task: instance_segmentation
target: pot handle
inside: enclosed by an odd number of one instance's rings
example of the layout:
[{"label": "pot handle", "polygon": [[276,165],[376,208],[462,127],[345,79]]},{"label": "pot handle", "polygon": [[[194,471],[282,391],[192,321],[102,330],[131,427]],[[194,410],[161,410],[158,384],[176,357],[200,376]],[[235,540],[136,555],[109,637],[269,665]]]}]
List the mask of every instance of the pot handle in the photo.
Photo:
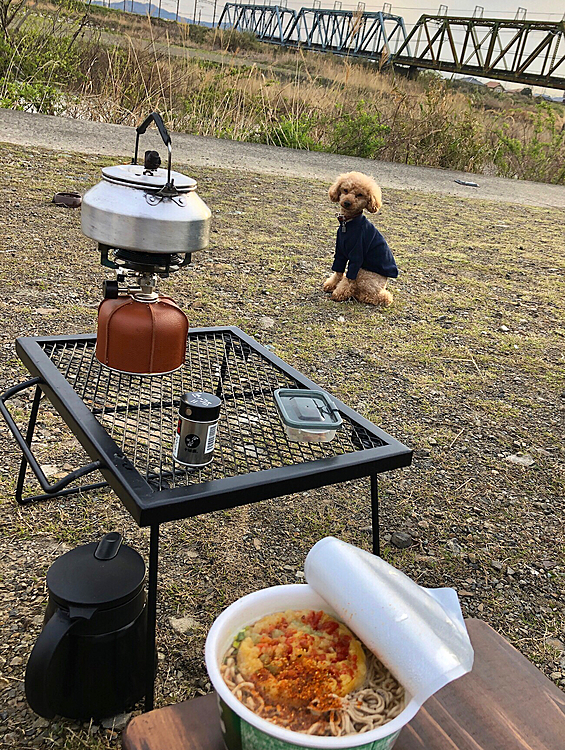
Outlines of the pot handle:
[{"label": "pot handle", "polygon": [[140,135],[145,133],[149,124],[153,121],[157,127],[164,143],[167,147],[168,151],[168,166],[167,187],[171,186],[171,168],[172,148],[171,139],[161,116],[158,112],[152,112],[136,129],[136,139],[134,156],[131,164],[138,164],[138,153],[139,139]]},{"label": "pot handle", "polygon": [[56,708],[53,704],[52,697],[57,691],[52,683],[51,665],[61,641],[71,628],[81,621],[89,620],[96,611],[96,608],[72,608],[68,611],[58,608],[43,629],[31,653],[27,664],[25,678],[25,693],[28,702],[33,711],[44,718],[51,719],[56,715]]}]

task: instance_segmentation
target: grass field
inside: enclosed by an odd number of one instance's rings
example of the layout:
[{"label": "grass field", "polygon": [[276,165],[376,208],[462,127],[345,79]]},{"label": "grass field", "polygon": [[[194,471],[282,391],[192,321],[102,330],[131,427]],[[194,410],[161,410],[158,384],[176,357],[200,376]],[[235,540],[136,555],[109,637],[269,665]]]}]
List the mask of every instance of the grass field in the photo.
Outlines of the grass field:
[{"label": "grass field", "polygon": [[[194,257],[194,266],[161,284],[187,312],[191,326],[236,324],[306,375],[415,450],[413,466],[381,477],[383,556],[423,585],[456,587],[466,616],[480,617],[496,628],[561,687],[565,686],[564,514],[565,340],[565,211],[388,190],[376,223],[388,239],[402,273],[391,286],[396,302],[385,311],[356,303],[333,303],[320,289],[332,261],[336,220],[323,183],[177,166],[199,180],[199,193],[214,211],[211,248]],[[359,481],[163,526],[158,635],[157,704],[162,705],[209,691],[201,652],[207,629],[221,608],[258,587],[299,580],[305,555],[315,541],[330,534],[369,549],[369,483]],[[27,378],[13,348],[16,336],[93,332],[104,273],[94,244],[80,233],[80,212],[55,207],[50,201],[56,190],[85,190],[97,181],[103,161],[79,155],[0,146],[4,175],[0,188],[0,208],[5,229],[0,238],[2,389]],[[0,547],[0,746],[12,748],[118,748],[119,735],[110,728],[64,721],[42,722],[27,709],[21,683],[29,650],[39,631],[46,601],[45,572],[61,552],[118,529],[139,552],[147,553],[148,541],[110,491],[61,499],[20,510],[13,497],[19,454],[5,427],[0,427],[0,515],[3,541]],[[38,428],[37,454],[55,477],[82,456],[64,424],[46,412]],[[401,551],[389,544],[392,531],[410,532],[415,544]],[[22,425],[31,403],[22,396],[12,406]],[[175,617],[194,618],[187,634],[174,630]]]}]

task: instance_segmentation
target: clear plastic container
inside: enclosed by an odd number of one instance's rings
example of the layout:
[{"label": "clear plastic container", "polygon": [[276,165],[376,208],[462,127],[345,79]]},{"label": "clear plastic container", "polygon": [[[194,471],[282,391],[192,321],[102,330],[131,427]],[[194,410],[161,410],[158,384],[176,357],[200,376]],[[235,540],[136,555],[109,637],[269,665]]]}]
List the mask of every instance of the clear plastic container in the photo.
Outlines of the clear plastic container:
[{"label": "clear plastic container", "polygon": [[274,392],[275,402],[288,439],[295,442],[330,442],[334,437],[337,431],[342,425],[342,419],[337,408],[329,396],[322,390],[278,389]]},{"label": "clear plastic container", "polygon": [[289,440],[296,442],[312,442],[316,443],[329,442],[333,439],[336,433],[336,430],[307,430],[300,428],[289,427],[289,426],[285,424],[285,432]]}]

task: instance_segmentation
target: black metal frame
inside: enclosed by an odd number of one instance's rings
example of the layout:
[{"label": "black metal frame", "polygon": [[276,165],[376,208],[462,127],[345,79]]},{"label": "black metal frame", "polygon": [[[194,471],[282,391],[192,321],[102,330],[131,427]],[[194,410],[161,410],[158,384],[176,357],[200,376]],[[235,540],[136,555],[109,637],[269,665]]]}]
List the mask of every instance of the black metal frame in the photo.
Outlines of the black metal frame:
[{"label": "black metal frame", "polygon": [[[87,489],[93,489],[107,486],[107,482],[102,482],[90,485],[65,489],[70,484],[77,479],[101,468],[103,464],[98,460],[71,472],[66,476],[53,484],[49,482],[31,450],[31,444],[38,414],[41,395],[41,378],[36,377],[9,389],[0,395],[0,412],[3,416],[22,451],[23,455],[19,472],[15,495],[18,503],[24,505],[33,501],[47,499],[51,497],[72,494]],[[6,401],[35,384],[36,388],[25,438],[21,434],[11,415],[5,405]],[[46,494],[26,498],[22,496],[26,470],[28,464],[29,464]]]},{"label": "black metal frame", "polygon": [[[96,335],[79,336],[27,337],[16,340],[17,353],[34,378],[4,392],[0,397],[0,410],[23,453],[15,498],[21,504],[107,486],[112,488],[140,527],[151,526],[148,583],[147,684],[145,708],[151,710],[154,699],[154,668],[159,525],[165,522],[199,515],[367,476],[371,477],[371,507],[373,527],[373,552],[379,555],[378,473],[410,465],[413,452],[332,396],[339,411],[378,440],[382,445],[340,455],[208,481],[193,485],[157,490],[144,478],[104,428],[44,350],[45,345],[61,343],[86,344],[95,342]],[[42,391],[93,461],[53,484],[49,483],[32,452],[31,447]],[[305,389],[318,389],[317,385],[236,327],[192,329],[188,336],[229,333]],[[22,390],[34,386],[36,390],[25,437],[20,432],[4,403]],[[28,463],[36,475],[45,494],[22,498],[22,492]],[[95,470],[99,470],[107,481],[69,488],[71,482]],[[222,365],[218,389],[221,396],[224,369]]]},{"label": "black metal frame", "polygon": [[565,21],[536,21],[520,19],[502,19],[430,15],[423,14],[388,61],[393,65],[432,69],[465,75],[487,77],[500,80],[559,89],[565,88]]}]

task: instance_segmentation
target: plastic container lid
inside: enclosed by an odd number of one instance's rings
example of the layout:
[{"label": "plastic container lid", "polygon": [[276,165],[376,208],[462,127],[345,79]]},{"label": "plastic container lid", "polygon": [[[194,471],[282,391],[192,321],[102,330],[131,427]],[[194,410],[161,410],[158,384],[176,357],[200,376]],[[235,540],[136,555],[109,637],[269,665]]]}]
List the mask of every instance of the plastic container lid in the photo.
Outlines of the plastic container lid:
[{"label": "plastic container lid", "polygon": [[443,686],[471,670],[474,654],[462,615],[456,590],[450,588],[430,589],[423,588],[381,558],[329,536],[315,544],[306,558],[304,569],[307,582],[331,607],[342,620],[389,669],[417,701],[421,704]]},{"label": "plastic container lid", "polygon": [[328,394],[320,390],[278,389],[274,391],[275,401],[281,418],[285,425],[300,429],[310,430],[339,429],[343,422],[338,410]]}]

